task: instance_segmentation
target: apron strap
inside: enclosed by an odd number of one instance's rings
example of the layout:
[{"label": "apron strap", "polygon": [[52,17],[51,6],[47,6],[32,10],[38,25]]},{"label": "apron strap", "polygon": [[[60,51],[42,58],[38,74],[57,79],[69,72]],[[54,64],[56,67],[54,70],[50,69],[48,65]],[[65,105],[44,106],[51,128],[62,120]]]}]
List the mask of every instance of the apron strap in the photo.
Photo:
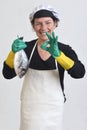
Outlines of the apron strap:
[{"label": "apron strap", "polygon": [[[61,85],[61,87],[64,97],[64,102],[66,102],[66,97],[63,89]],[[56,69],[58,69],[59,72],[58,65],[58,64],[56,60],[55,61]],[[59,76],[60,78],[60,73]],[[61,81],[60,80],[60,82],[61,82]]]},{"label": "apron strap", "polygon": [[37,44],[37,40],[31,52],[29,60],[29,64],[30,64],[34,51]]},{"label": "apron strap", "polygon": [[55,61],[56,69],[58,69],[58,65],[56,59]]}]

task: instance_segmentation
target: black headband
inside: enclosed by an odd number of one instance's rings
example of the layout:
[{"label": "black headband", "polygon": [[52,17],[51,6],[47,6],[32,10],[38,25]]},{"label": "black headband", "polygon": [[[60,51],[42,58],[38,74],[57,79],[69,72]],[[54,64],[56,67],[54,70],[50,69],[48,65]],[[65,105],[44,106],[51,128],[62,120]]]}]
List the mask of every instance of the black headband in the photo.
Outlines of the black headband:
[{"label": "black headband", "polygon": [[35,13],[33,17],[33,21],[32,19],[33,22],[35,18],[47,17],[51,17],[54,21],[55,20],[59,21],[60,20],[56,18],[51,11],[50,11],[43,9],[44,10],[40,10]]}]

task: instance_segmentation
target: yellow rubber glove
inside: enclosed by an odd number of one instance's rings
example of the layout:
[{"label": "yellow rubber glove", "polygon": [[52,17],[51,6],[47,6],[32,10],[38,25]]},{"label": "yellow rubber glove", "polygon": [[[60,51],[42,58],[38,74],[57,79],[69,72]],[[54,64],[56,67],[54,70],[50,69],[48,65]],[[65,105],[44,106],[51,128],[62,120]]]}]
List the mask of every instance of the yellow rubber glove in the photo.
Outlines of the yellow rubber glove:
[{"label": "yellow rubber glove", "polygon": [[7,58],[5,62],[10,68],[14,68],[14,59],[15,53],[12,51],[10,51],[9,56],[8,54]]},{"label": "yellow rubber glove", "polygon": [[68,57],[67,57],[62,51],[60,56],[55,58],[58,63],[65,69],[68,70],[73,67],[74,63],[74,61]]}]

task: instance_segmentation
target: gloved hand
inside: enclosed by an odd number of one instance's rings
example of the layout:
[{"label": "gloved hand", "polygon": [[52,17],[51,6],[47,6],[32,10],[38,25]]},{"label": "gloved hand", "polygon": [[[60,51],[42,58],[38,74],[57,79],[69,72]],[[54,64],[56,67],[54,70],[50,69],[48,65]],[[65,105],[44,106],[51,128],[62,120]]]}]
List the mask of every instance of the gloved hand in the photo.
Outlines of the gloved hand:
[{"label": "gloved hand", "polygon": [[59,50],[58,45],[58,36],[55,37],[54,31],[53,33],[52,31],[52,36],[47,32],[46,34],[49,40],[49,41],[44,42],[41,46],[42,49],[48,51],[56,60],[64,69],[68,70],[73,67],[74,63],[74,61],[68,57],[61,51]]},{"label": "gloved hand", "polygon": [[27,47],[27,46],[23,40],[23,37],[21,37],[13,41],[12,47],[12,51],[15,53]]},{"label": "gloved hand", "polygon": [[10,68],[14,68],[14,61],[15,53],[27,47],[27,46],[23,40],[23,37],[21,37],[15,40],[14,41],[12,45],[12,49],[6,59],[5,62]]},{"label": "gloved hand", "polygon": [[41,46],[42,49],[47,51],[55,58],[59,56],[60,56],[61,52],[58,47],[58,36],[55,36],[54,32],[52,32],[52,36],[47,32],[46,31],[47,38],[48,36],[49,41],[44,42]]}]

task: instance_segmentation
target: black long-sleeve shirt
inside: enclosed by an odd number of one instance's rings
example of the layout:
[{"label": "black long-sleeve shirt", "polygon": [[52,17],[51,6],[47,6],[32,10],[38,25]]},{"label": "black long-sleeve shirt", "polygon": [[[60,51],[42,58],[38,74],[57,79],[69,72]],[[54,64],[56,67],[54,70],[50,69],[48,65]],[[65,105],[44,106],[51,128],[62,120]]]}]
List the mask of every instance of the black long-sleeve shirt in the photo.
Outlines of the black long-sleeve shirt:
[{"label": "black long-sleeve shirt", "polygon": [[[84,76],[85,72],[85,68],[84,66],[78,58],[77,54],[75,52],[69,45],[65,45],[65,44],[59,42],[58,45],[60,50],[67,56],[73,60],[75,64],[74,65],[73,67],[68,70],[67,71],[70,76],[74,78],[82,78]],[[33,69],[41,70],[45,71],[43,70],[51,70],[56,69],[55,60],[51,55],[46,61],[45,61],[41,59],[40,54],[39,56],[37,49],[37,45],[36,47],[33,54],[29,67]],[[10,79],[16,76],[15,70],[10,68],[4,61],[3,68],[3,72],[2,70],[3,75],[6,79]],[[29,42],[26,42],[27,46],[28,47],[24,49],[25,52],[28,58],[29,59],[31,52],[35,44],[37,39],[33,40]],[[64,93],[64,85],[63,81],[64,79],[64,75],[65,69],[58,63],[57,62],[58,68],[60,79],[61,87]]]}]

